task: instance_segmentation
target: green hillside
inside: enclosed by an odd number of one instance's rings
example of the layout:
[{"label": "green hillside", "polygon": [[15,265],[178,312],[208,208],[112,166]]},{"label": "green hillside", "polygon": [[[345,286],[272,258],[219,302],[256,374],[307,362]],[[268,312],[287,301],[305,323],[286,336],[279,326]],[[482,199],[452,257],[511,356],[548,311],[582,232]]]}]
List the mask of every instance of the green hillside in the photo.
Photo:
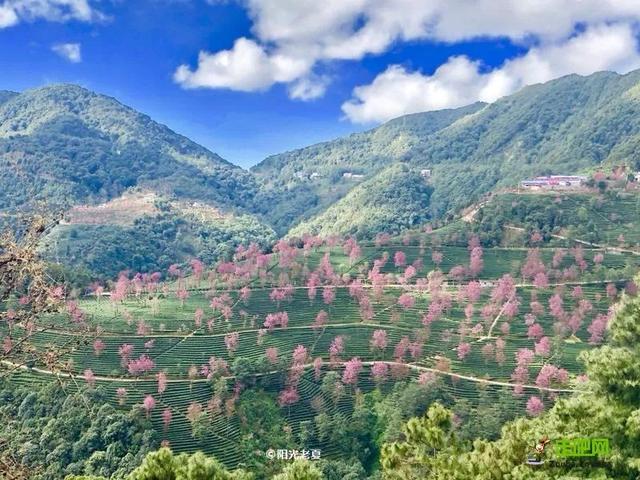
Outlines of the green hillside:
[{"label": "green hillside", "polygon": [[[431,122],[433,113],[418,114],[394,120],[367,135],[375,137],[380,131],[390,133],[393,140],[385,144],[384,154],[362,148],[362,137],[354,136],[268,159],[253,169],[271,189],[277,185],[282,193],[275,215],[280,228],[288,222],[295,224],[297,220],[296,210],[315,206],[318,217],[312,220],[314,227],[333,216],[322,217],[323,202],[319,199],[327,192],[320,179],[308,180],[296,178],[296,174],[309,175],[314,172],[333,172],[336,184],[330,193],[336,197],[343,195],[355,182],[341,177],[344,171],[372,175],[376,169],[394,162],[405,162],[414,169],[431,169],[430,183],[433,187],[430,208],[432,217],[440,218],[478,200],[485,194],[496,188],[512,186],[527,176],[545,174],[575,174],[603,164],[627,164],[638,170],[638,143],[640,139],[640,105],[638,101],[640,70],[624,75],[606,72],[584,77],[572,75],[543,84],[531,86],[486,106],[476,105],[464,111],[458,110],[448,113],[449,125],[444,121],[431,131],[413,135],[417,124]],[[389,198],[387,209],[401,208],[394,198]],[[455,113],[474,113],[455,120]],[[351,212],[346,216],[357,217],[356,212]]]},{"label": "green hillside", "polygon": [[18,94],[15,92],[10,91],[0,90],[0,106],[3,102],[4,103],[12,98]]},{"label": "green hillside", "polygon": [[570,192],[526,193],[506,193],[493,196],[478,212],[474,219],[473,229],[487,246],[507,243],[527,245],[533,232],[540,232],[546,240],[558,245],[569,244],[576,240],[584,244],[607,245],[623,250],[627,249],[637,251],[640,244],[640,227],[635,220],[640,212],[640,192],[636,188],[628,190],[614,189],[601,193]]},{"label": "green hillside", "polygon": [[375,129],[269,157],[251,169],[261,182],[265,190],[264,194],[269,200],[265,212],[279,232],[283,233],[301,220],[310,218],[315,212],[321,212],[360,183],[360,179],[344,178],[344,173],[351,173],[369,178],[390,164],[402,160],[412,160],[411,150],[429,140],[432,135],[460,119],[481,109],[485,104],[477,103],[463,108],[408,115],[392,120]]},{"label": "green hillside", "polygon": [[182,202],[148,194],[144,195],[134,192],[108,203],[93,207],[77,207],[70,211],[65,222],[57,226],[45,240],[42,248],[47,259],[61,266],[67,280],[75,284],[88,278],[113,279],[123,270],[142,272],[165,271],[173,263],[186,263],[195,258],[210,264],[218,260],[231,258],[236,246],[254,243],[266,249],[277,239],[274,231],[250,215],[225,214],[205,204]]},{"label": "green hillside", "polygon": [[395,164],[355,187],[346,195],[310,221],[303,222],[289,231],[293,235],[302,235],[307,232],[323,236],[336,235],[355,235],[359,237],[371,238],[380,232],[397,234],[407,227],[427,222],[430,217],[429,201],[433,190],[420,173],[409,168],[404,164]]},{"label": "green hillside", "polygon": [[[237,244],[254,241],[264,246],[276,239],[273,230],[250,215],[258,188],[251,174],[160,124],[111,98],[71,85],[55,85],[21,93],[3,92],[0,96],[0,210],[11,219],[11,214],[45,207],[52,211],[73,212],[74,208],[98,207],[93,218],[61,225],[54,230],[43,247],[49,259],[67,269],[71,267],[93,277],[110,278],[127,269],[150,271],[166,268],[169,264],[198,256],[211,262],[231,253]],[[109,217],[111,201],[119,202],[133,191],[149,192],[166,201],[164,210],[140,211],[141,205],[132,200]],[[195,202],[206,208],[219,210],[214,221],[186,213],[178,204]],[[136,220],[124,225],[122,219],[128,216]]]},{"label": "green hillside", "polygon": [[249,208],[256,193],[256,184],[249,173],[227,162],[215,154],[113,99],[73,85],[53,85],[7,97],[0,107],[0,209],[25,209],[38,200],[46,200],[51,207],[67,207],[81,203],[99,203],[118,196],[128,188],[136,186],[184,198],[196,199],[230,209]]}]

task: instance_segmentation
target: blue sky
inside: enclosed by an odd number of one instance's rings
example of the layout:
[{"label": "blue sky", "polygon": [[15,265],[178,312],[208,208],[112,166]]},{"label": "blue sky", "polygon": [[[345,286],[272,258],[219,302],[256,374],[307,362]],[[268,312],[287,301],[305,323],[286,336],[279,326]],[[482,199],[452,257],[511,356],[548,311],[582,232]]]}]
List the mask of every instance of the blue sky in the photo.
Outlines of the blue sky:
[{"label": "blue sky", "polygon": [[626,0],[337,0],[245,0],[241,1],[185,0],[0,0],[0,89],[20,90],[58,82],[76,83],[114,97],[213,150],[232,162],[248,168],[268,155],[362,130],[404,113],[460,106],[478,100],[493,101],[526,85],[573,73],[587,74],[604,69],[623,73],[640,66],[637,37],[640,3]]}]

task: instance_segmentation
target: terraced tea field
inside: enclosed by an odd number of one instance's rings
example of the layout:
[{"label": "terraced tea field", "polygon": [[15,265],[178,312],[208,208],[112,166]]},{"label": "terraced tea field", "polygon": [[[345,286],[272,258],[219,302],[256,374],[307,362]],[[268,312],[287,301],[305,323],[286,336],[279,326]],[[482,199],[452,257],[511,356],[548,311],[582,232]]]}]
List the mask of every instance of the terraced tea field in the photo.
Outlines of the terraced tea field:
[{"label": "terraced tea field", "polygon": [[[594,319],[606,316],[612,298],[625,286],[627,269],[637,267],[638,259],[630,254],[605,254],[599,263],[592,260],[603,251],[584,249],[585,266],[578,279],[564,280],[560,273],[575,264],[569,252],[554,268],[550,267],[556,250],[542,247],[538,255],[549,274],[548,285],[536,287],[519,273],[530,252],[519,248],[484,249],[481,273],[456,280],[447,275],[456,266],[469,264],[469,249],[455,246],[363,245],[359,256],[350,260],[342,247],[316,247],[304,254],[297,248],[271,257],[270,261],[242,276],[219,269],[158,284],[126,280],[124,295],[117,296],[117,284],[108,296],[86,296],[75,301],[69,311],[82,311],[80,320],[64,313],[47,318],[48,328],[32,335],[33,348],[59,353],[55,365],[13,362],[13,379],[21,384],[56,382],[71,392],[89,383],[120,409],[139,405],[151,394],[157,403],[148,413],[158,432],[178,451],[205,450],[231,466],[247,461],[236,444],[246,432],[233,406],[237,384],[256,384],[276,397],[291,381],[292,353],[299,344],[305,347],[304,372],[295,382],[297,398],[281,406],[292,439],[321,411],[350,416],[358,390],[388,392],[396,381],[419,381],[425,391],[470,403],[472,410],[481,396],[508,403],[514,412],[523,412],[528,398],[535,394],[551,402],[553,398],[580,387],[581,366],[575,358],[579,352],[592,347]],[[355,382],[345,381],[343,394],[336,399],[322,384],[329,371],[343,375],[346,361],[355,358],[362,362]],[[537,376],[546,364],[565,370],[569,378],[544,384]],[[513,377],[523,348],[531,352],[524,377]],[[341,454],[328,439],[316,439],[314,444],[329,457]],[[193,404],[206,413],[206,428],[195,431]],[[270,314],[287,313],[287,324],[264,325]],[[388,366],[384,377],[373,378],[370,368],[381,361]],[[130,362],[145,357],[148,366],[134,373]],[[162,424],[166,409],[173,413],[169,426]],[[166,374],[166,385],[159,389],[158,372]],[[442,253],[442,260],[434,264],[434,251]],[[237,262],[236,266],[251,264],[251,259]],[[547,346],[535,345],[544,336]],[[385,339],[375,346],[374,336]]]}]

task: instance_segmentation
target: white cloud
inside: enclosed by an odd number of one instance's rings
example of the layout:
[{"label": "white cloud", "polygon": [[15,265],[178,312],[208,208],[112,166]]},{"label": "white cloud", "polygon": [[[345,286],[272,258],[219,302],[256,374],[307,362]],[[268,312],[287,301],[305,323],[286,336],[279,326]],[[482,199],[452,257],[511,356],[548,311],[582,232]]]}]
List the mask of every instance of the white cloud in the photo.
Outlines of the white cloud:
[{"label": "white cloud", "polygon": [[323,96],[330,81],[330,79],[326,76],[319,76],[311,75],[296,80],[290,84],[288,91],[291,98],[307,101],[315,99]]},{"label": "white cloud", "polygon": [[297,78],[309,69],[309,62],[303,60],[290,57],[280,54],[268,54],[262,47],[252,40],[240,37],[234,44],[233,48],[215,53],[200,52],[197,70],[192,70],[186,65],[181,65],[174,74],[174,80],[187,88],[227,88],[240,91],[256,91],[263,90],[278,82],[289,82]]},{"label": "white cloud", "polygon": [[78,63],[82,61],[81,50],[81,45],[78,43],[63,43],[59,44],[55,44],[51,47],[52,51],[59,55],[61,57],[72,63]]},{"label": "white cloud", "polygon": [[640,67],[640,57],[633,27],[628,24],[594,26],[562,42],[555,42],[534,47],[522,56],[507,61],[499,68],[486,72],[481,69],[481,64],[464,56],[452,57],[431,75],[424,75],[419,72],[410,72],[398,65],[392,66],[375,78],[371,84],[357,87],[353,90],[353,98],[342,105],[342,110],[351,121],[361,123],[385,121],[403,114],[457,107],[479,101],[492,102],[501,97],[512,93],[526,85],[544,82],[572,73],[587,75],[597,71],[608,70],[624,73]]},{"label": "white cloud", "polygon": [[0,5],[0,29],[6,28],[15,25],[20,22],[17,14],[14,9],[6,5]]},{"label": "white cloud", "polygon": [[[604,24],[625,24],[640,22],[640,0],[323,0],[241,0],[253,22],[253,39],[240,39],[232,49],[213,53],[201,52],[198,64],[194,70],[184,64],[175,72],[175,80],[187,88],[198,87],[225,88],[248,91],[263,90],[276,83],[292,83],[288,90],[291,98],[310,99],[323,94],[327,84],[310,83],[310,78],[318,77],[318,65],[332,60],[358,60],[367,55],[383,53],[396,43],[415,40],[455,42],[477,38],[508,38],[526,46],[537,45],[550,57],[552,45],[563,45],[575,34],[576,24],[591,27]],[[495,76],[493,88],[498,88],[499,76]]]},{"label": "white cloud", "polygon": [[89,22],[98,19],[105,18],[102,14],[92,8],[88,0],[0,0],[0,29],[13,26],[23,21],[45,20],[59,22],[63,22],[74,20]]}]

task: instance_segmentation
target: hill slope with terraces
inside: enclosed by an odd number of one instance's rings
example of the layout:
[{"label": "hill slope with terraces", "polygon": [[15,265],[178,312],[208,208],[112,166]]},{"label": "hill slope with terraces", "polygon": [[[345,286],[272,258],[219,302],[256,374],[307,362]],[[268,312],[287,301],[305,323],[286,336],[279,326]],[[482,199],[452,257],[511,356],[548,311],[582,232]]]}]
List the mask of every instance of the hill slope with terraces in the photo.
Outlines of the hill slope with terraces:
[{"label": "hill slope with terraces", "polygon": [[[611,254],[602,249],[583,247],[557,248],[543,242],[535,248],[497,247],[483,249],[473,237],[467,245],[447,245],[425,233],[396,240],[380,238],[377,243],[322,241],[309,236],[303,249],[280,241],[272,254],[264,254],[254,247],[237,251],[235,260],[207,268],[202,263],[170,268],[166,284],[155,276],[124,274],[109,289],[93,286],[90,295],[68,302],[67,313],[52,315],[43,322],[48,326],[30,337],[33,348],[57,352],[53,364],[23,363],[28,351],[18,351],[5,365],[14,367],[12,383],[37,386],[60,381],[71,391],[96,391],[119,410],[148,408],[147,414],[158,435],[178,451],[204,450],[230,466],[247,465],[266,474],[279,466],[263,456],[267,447],[316,448],[328,459],[355,458],[366,469],[372,469],[370,452],[383,442],[396,437],[398,422],[422,413],[436,399],[453,409],[460,417],[459,433],[463,438],[496,437],[503,422],[525,412],[529,398],[540,397],[546,409],[558,398],[581,389],[582,367],[577,355],[604,342],[611,304],[623,291],[636,292],[628,276],[630,265],[637,271],[638,259],[632,254]],[[363,406],[375,403],[382,413],[392,405],[395,412],[378,418],[378,436],[370,437],[370,424],[362,424]],[[250,422],[257,403],[272,413],[262,429]],[[15,325],[13,334],[17,340],[24,325]],[[477,416],[488,416],[480,426]],[[402,395],[417,395],[413,402]]]}]

